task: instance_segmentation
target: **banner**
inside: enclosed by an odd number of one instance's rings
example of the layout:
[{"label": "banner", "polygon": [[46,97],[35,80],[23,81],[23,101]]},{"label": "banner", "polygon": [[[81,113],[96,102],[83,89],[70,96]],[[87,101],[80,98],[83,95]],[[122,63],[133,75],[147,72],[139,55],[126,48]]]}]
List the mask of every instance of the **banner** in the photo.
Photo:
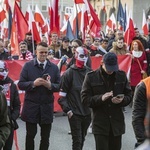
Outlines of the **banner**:
[{"label": "banner", "polygon": [[[18,60],[14,60],[12,61],[8,60],[7,63],[8,63],[9,71],[9,76],[13,81],[14,79],[14,81],[17,86],[18,80],[19,82],[20,73],[22,69],[22,68],[27,61]],[[131,61],[132,59],[130,55],[122,55],[118,56],[119,69],[125,71],[128,75],[129,69],[130,71]],[[95,56],[91,57],[91,61],[92,63],[91,65],[93,70],[95,70],[99,68],[101,64],[102,58],[103,57],[93,57]],[[58,104],[57,101],[59,96],[57,91],[55,94],[54,92],[54,98],[55,96],[54,103],[54,111],[57,112],[62,111],[62,110]],[[21,102],[21,110],[23,105],[24,99],[24,95],[25,91],[22,91],[18,89],[19,94]],[[66,67],[64,66],[62,67],[61,76],[66,69]],[[56,60],[52,61],[53,63],[57,64],[59,61],[60,60]]]}]

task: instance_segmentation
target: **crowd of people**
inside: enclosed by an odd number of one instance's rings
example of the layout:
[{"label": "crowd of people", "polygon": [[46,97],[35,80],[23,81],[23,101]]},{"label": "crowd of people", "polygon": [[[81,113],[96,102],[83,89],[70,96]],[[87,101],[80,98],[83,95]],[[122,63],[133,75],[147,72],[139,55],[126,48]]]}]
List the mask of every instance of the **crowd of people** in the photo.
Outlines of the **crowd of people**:
[{"label": "crowd of people", "polygon": [[[121,145],[122,136],[125,132],[124,107],[131,104],[133,111],[132,115],[133,119],[133,127],[137,141],[135,148],[141,147],[145,140],[149,140],[150,134],[149,95],[150,77],[143,80],[143,74],[147,73],[150,76],[150,31],[148,36],[141,35],[138,28],[135,28],[135,36],[129,47],[124,40],[124,33],[120,30],[112,31],[93,38],[89,35],[86,35],[85,39],[73,39],[71,42],[68,37],[64,36],[60,39],[58,34],[54,32],[50,34],[50,45],[47,38],[43,35],[40,43],[35,42],[30,32],[25,34],[25,40],[19,43],[19,55],[15,56],[11,56],[11,44],[0,38],[0,99],[1,103],[0,107],[4,107],[0,111],[0,140],[0,147],[4,150],[8,150],[12,149],[14,130],[18,129],[17,119],[20,115],[21,119],[26,123],[26,129],[25,150],[34,150],[34,140],[37,133],[37,125],[40,126],[41,133],[40,150],[48,150],[50,134],[53,120],[54,104],[53,92],[59,92],[59,97],[58,102],[61,107],[63,112],[68,116],[68,121],[70,126],[72,138],[72,150],[82,150],[89,125],[91,126],[95,141],[96,150],[121,150],[122,144]],[[22,110],[20,114],[20,101],[17,88],[13,81],[8,75],[9,69],[5,60],[27,60],[21,71],[18,85],[19,89],[25,91],[25,96]],[[129,79],[124,71],[119,70],[117,55],[129,55],[132,59]],[[91,65],[92,57],[102,57],[102,62],[99,62],[99,68],[92,71]],[[66,70],[61,76],[61,69],[64,64],[66,66]],[[54,60],[58,60],[58,64],[53,63]],[[145,126],[143,120],[147,120]]]}]

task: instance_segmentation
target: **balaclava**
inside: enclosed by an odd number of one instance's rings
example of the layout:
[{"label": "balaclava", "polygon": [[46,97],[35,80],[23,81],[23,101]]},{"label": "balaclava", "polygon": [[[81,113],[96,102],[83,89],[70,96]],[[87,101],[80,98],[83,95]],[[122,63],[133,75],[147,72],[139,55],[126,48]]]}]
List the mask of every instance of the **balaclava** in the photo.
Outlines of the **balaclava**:
[{"label": "balaclava", "polygon": [[6,62],[0,60],[0,80],[2,80],[6,79],[6,78],[8,74],[8,66]]},{"label": "balaclava", "polygon": [[82,47],[77,47],[79,48],[76,48],[75,52],[76,66],[79,68],[83,68],[85,66],[88,59],[87,55],[88,53],[87,49],[86,49]]}]

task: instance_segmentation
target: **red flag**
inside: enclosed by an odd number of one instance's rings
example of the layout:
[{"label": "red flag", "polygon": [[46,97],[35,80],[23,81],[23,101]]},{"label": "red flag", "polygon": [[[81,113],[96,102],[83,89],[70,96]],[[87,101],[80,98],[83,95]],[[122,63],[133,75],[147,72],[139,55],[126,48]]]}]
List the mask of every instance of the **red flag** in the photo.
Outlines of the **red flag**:
[{"label": "red flag", "polygon": [[35,9],[34,18],[36,22],[38,22],[40,27],[42,27],[45,23],[45,21],[44,17],[41,12],[37,5],[36,5]]},{"label": "red flag", "polygon": [[31,31],[33,38],[38,44],[41,40],[37,27],[33,16],[32,11],[29,5],[28,6],[26,14],[26,18],[28,19],[28,23],[29,27],[28,25],[28,31]]},{"label": "red flag", "polygon": [[0,23],[3,22],[4,19],[6,18],[5,11],[3,8],[0,12]]},{"label": "red flag", "polygon": [[75,4],[79,4],[84,3],[84,0],[74,0]]},{"label": "red flag", "polygon": [[124,38],[126,43],[127,43],[128,46],[131,44],[132,40],[135,36],[134,27],[133,21],[130,17],[129,20],[126,31],[125,32]]},{"label": "red flag", "polygon": [[16,16],[14,16],[13,19],[12,24],[11,37],[11,53],[12,57],[14,55],[19,55],[19,49],[18,42],[18,38],[16,26]]},{"label": "red flag", "polygon": [[106,33],[108,28],[109,31],[109,29],[114,30],[116,27],[116,20],[114,14],[115,13],[112,13],[106,24]]},{"label": "red flag", "polygon": [[142,28],[144,35],[148,35],[148,25],[146,21],[146,17],[144,9],[143,11],[143,15]]},{"label": "red flag", "polygon": [[[18,34],[18,40],[19,42],[23,40],[24,40],[25,36],[25,35],[28,31],[28,25],[27,21],[26,21],[24,16],[21,11],[20,8],[16,2],[15,3],[15,9],[14,14],[16,17],[16,23]],[[23,28],[22,26],[23,24]]]},{"label": "red flag", "polygon": [[52,0],[52,5],[49,9],[50,13],[50,28],[51,32],[55,32],[59,34],[60,31],[59,26],[59,17],[60,19],[58,12],[58,1],[60,0]]}]

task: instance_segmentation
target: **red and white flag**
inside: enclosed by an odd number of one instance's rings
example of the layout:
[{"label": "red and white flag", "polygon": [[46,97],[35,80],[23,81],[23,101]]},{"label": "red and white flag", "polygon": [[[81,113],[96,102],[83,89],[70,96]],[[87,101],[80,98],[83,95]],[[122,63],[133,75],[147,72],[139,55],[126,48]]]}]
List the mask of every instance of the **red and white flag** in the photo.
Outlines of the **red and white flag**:
[{"label": "red and white flag", "polygon": [[59,28],[60,28],[59,24],[60,26],[60,17],[58,11],[58,4],[59,0],[52,0],[52,1],[51,5],[49,9],[50,21],[50,28],[51,32],[55,32],[59,34],[60,30]]},{"label": "red and white flag", "polygon": [[113,30],[116,29],[116,20],[113,12],[110,17],[106,23],[106,34],[108,31],[109,30],[115,31]]},{"label": "red and white flag", "polygon": [[32,11],[30,7],[30,5],[28,5],[27,10],[25,16],[25,17],[28,22],[28,31],[31,31],[33,38],[38,44],[41,40],[38,30],[36,23],[34,19]]},{"label": "red and white flag", "polygon": [[130,11],[129,18],[127,19],[127,23],[126,30],[124,36],[125,42],[127,43],[127,47],[128,46],[131,44],[132,40],[135,36],[134,26],[133,19],[131,17],[131,13]]},{"label": "red and white flag", "polygon": [[143,15],[142,28],[144,35],[148,35],[148,25],[146,19],[145,11],[143,9]]},{"label": "red and white flag", "polygon": [[38,23],[41,28],[43,27],[45,23],[45,19],[38,6],[36,4],[34,15],[35,22],[39,22]]}]

